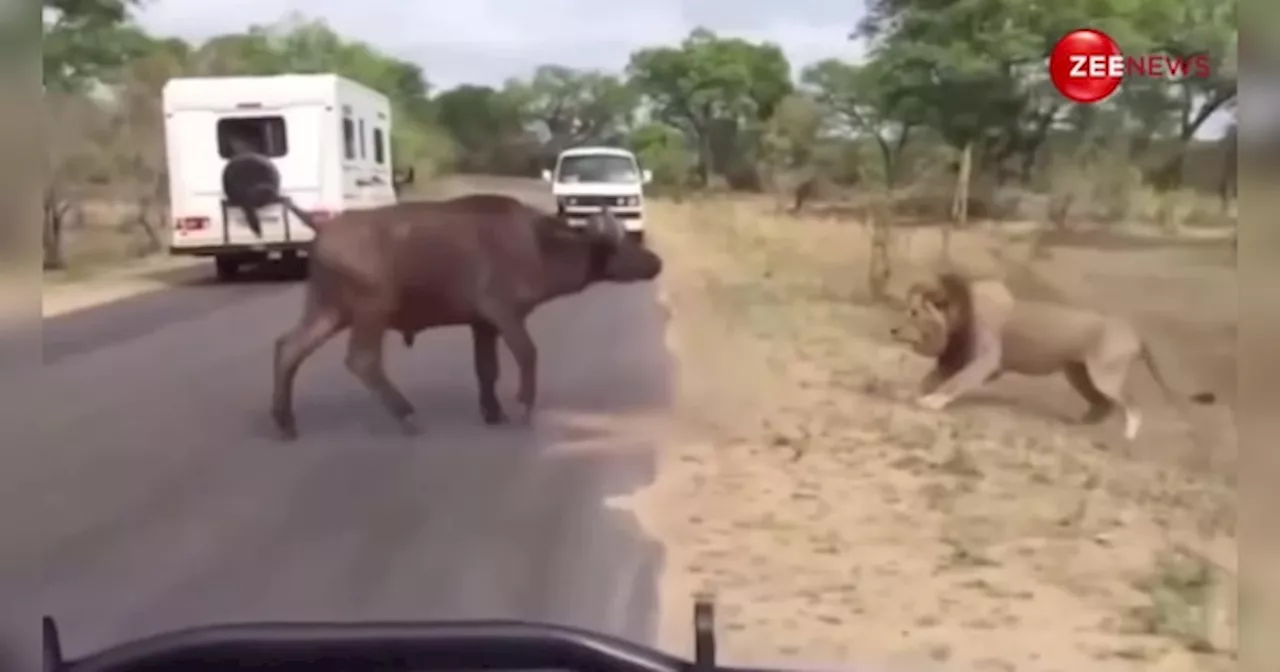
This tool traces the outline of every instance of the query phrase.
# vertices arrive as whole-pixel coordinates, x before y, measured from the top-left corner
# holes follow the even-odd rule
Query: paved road
[[[642,640],[652,638],[657,552],[628,519],[601,507],[602,497],[631,490],[652,477],[651,439],[616,437],[616,450],[565,451],[555,448],[592,431],[563,423],[568,412],[612,414],[659,410],[666,405],[669,368],[661,337],[663,318],[650,286],[601,286],[544,307],[532,322],[542,353],[542,414],[533,427],[485,428],[479,419],[466,330],[424,333],[411,352],[389,337],[389,371],[419,408],[424,434],[406,438],[341,364],[346,339],[331,343],[303,367],[296,397],[302,439],[290,445],[275,440],[266,416],[271,340],[297,317],[302,293],[295,283],[188,286],[45,322],[44,370],[38,387],[9,380],[4,461],[0,465],[0,624],[11,648],[28,650],[41,612],[58,617],[70,656],[120,640],[189,624],[232,619],[320,619],[520,617],[587,626]],[[507,400],[514,391],[514,364],[506,358],[501,385]]]

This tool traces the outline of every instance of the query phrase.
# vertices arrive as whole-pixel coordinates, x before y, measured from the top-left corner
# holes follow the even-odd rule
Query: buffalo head
[[[659,275],[662,269],[662,261],[660,257],[636,238],[628,235],[620,221],[609,210],[590,216],[581,234],[589,238],[595,253],[596,266],[594,274],[597,280],[617,282],[632,282],[652,280]]]

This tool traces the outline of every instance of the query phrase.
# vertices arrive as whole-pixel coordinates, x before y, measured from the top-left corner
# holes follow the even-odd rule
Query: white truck
[[[653,180],[650,170],[641,170],[634,154],[624,149],[598,146],[585,146],[565,150],[558,155],[554,170],[545,170],[542,174],[543,180],[550,183],[559,214],[566,217],[571,225],[585,225],[588,216],[607,208],[620,220],[628,233],[638,239],[643,239],[645,227],[643,186]]]
[[[396,203],[399,180],[393,169],[390,141],[392,117],[389,99],[376,91],[334,74],[290,74],[270,76],[174,78],[162,89],[172,231],[170,254],[214,257],[219,278],[233,277],[244,264],[269,260],[302,260],[315,233],[278,205],[258,210],[263,236],[256,236],[246,225],[242,210],[227,203],[222,175],[231,157],[244,150],[268,158],[278,171],[280,191],[319,220],[346,210],[377,207]]]

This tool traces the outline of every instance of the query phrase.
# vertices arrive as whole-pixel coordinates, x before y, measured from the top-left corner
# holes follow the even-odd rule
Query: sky
[[[706,27],[721,35],[771,41],[781,45],[795,69],[826,58],[859,59],[861,47],[846,38],[863,13],[864,0],[646,0],[628,3],[599,0],[224,0],[145,0],[137,19],[149,31],[197,41],[221,34],[242,31],[251,24],[271,23],[296,12],[324,20],[339,33],[369,43],[394,56],[418,63],[436,92],[463,83],[501,85],[508,77],[526,77],[540,64],[620,71],[633,51],[649,46],[677,43],[697,26]],[[1226,126],[1226,115],[1217,115],[1202,127],[1198,137],[1220,137]]]

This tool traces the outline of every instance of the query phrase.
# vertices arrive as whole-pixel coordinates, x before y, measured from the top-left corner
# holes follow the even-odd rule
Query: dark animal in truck
[[[500,337],[512,353],[519,369],[518,399],[528,420],[536,401],[538,353],[525,321],[535,308],[555,298],[577,293],[596,282],[631,282],[651,280],[660,274],[663,262],[652,250],[627,237],[619,221],[606,211],[589,219],[585,227],[572,227],[559,218],[504,195],[472,195],[444,201],[407,202],[375,209],[347,211],[328,221],[316,222],[280,194],[274,197],[316,232],[310,253],[310,270],[302,319],[275,342],[272,417],[286,439],[298,436],[293,407],[293,383],[302,362],[341,330],[351,329],[345,365],[410,433],[417,430],[413,406],[388,378],[382,365],[384,332],[399,331],[409,340],[420,330],[464,324],[470,326],[481,416],[488,425],[508,420],[495,392],[499,373],[497,341]]]

